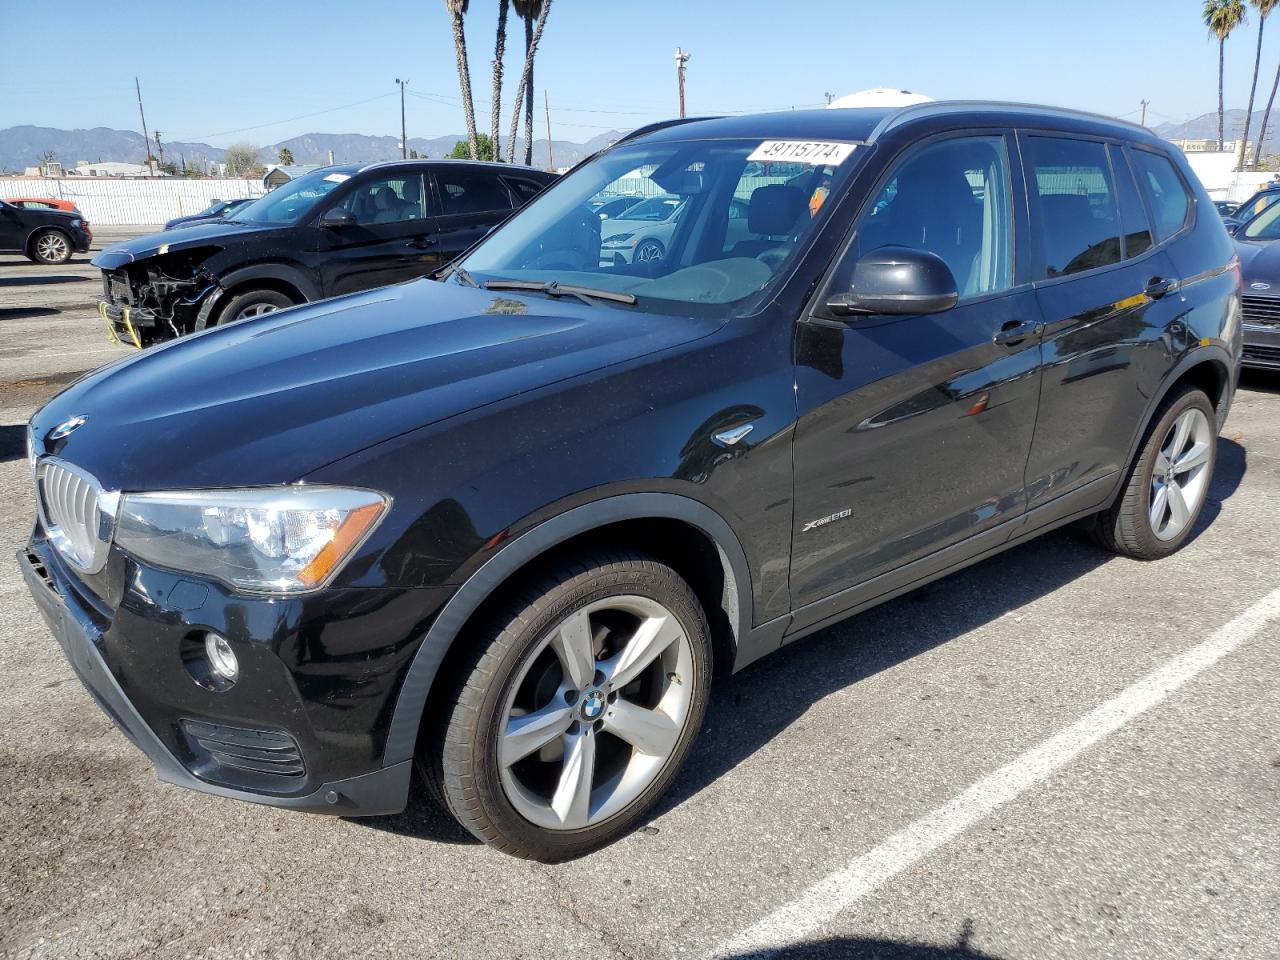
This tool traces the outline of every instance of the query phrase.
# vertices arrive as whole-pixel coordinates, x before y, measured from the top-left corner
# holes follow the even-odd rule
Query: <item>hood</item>
[[[154,256],[191,247],[214,246],[229,238],[289,229],[289,225],[240,223],[227,220],[206,220],[157,233],[132,239],[105,249],[92,260],[93,265],[106,270],[120,269],[130,263]]]
[[[1272,241],[1258,241],[1236,240],[1234,244],[1241,263],[1245,295],[1251,294],[1250,286],[1253,283],[1268,283],[1273,285],[1275,295],[1280,297],[1280,243]]]
[[[536,388],[687,342],[714,331],[720,322],[503,294],[424,279],[251,319],[162,345],[90,374],[56,397],[33,418],[33,429],[45,450],[90,470],[108,489],[138,490],[272,484],[294,481],[329,463],[392,437]],[[43,443],[53,429],[76,416],[87,420],[63,440]]]

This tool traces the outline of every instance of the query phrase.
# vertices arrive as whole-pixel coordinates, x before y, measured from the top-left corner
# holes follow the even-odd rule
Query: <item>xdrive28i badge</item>
[[[87,416],[79,415],[71,418],[61,423],[50,432],[47,439],[50,441],[56,441],[64,438],[73,432],[81,426],[88,420]]]

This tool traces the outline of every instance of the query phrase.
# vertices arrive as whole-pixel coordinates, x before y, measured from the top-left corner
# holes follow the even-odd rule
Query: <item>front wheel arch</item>
[[[677,494],[639,493],[611,497],[569,510],[521,534],[479,568],[453,595],[427,631],[401,685],[386,742],[383,766],[413,758],[422,720],[436,687],[447,671],[442,669],[451,651],[456,653],[457,641],[489,600],[538,562],[555,556],[558,548],[571,547],[583,537],[597,544],[615,524],[677,521],[705,536],[720,565],[722,595],[710,604],[702,597],[708,615],[719,610],[725,630],[716,643],[718,656],[731,664],[738,656],[738,643],[752,632],[752,583],[744,550],[727,522],[703,503]]]

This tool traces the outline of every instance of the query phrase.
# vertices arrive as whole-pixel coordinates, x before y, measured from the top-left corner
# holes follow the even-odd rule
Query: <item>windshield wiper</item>
[[[469,272],[458,263],[454,263],[444,268],[441,272],[436,275],[440,281],[446,280],[451,276],[456,276],[464,283],[472,287],[478,288],[481,286],[472,276]]]
[[[552,297],[567,296],[574,296],[588,304],[593,300],[602,300],[632,305],[637,304],[637,297],[633,294],[572,284],[562,284],[557,281],[533,281],[497,279],[485,282],[483,288],[493,290],[524,290],[544,293]]]

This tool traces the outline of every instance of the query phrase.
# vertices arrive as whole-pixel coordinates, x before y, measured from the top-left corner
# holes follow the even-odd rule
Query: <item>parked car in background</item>
[[[680,196],[665,195],[646,198],[602,223],[600,251],[602,264],[657,261],[663,259],[669,249],[672,236],[678,224],[684,201]]]
[[[34,262],[53,265],[67,262],[73,254],[88,252],[93,241],[89,223],[77,212],[34,207],[22,208],[5,201],[0,201],[0,251],[20,252]]]
[[[1231,217],[1237,209],[1239,205],[1228,201],[1216,200],[1213,202],[1215,207],[1223,218]]]
[[[674,780],[700,729],[715,669],[737,670],[794,640],[1069,522],[1087,523],[1105,549],[1145,561],[1169,556],[1192,536],[1213,483],[1217,438],[1232,403],[1240,354],[1238,261],[1214,207],[1180,151],[1144,127],[1056,108],[933,102],[897,108],[798,111],[652,125],[600,152],[458,259],[441,282],[406,283],[227,326],[89,373],[34,415],[28,433],[39,520],[18,561],[33,597],[77,672],[166,781],[224,796],[349,817],[402,811],[418,770],[432,794],[472,834],[506,852],[547,861],[573,858],[634,830]],[[325,229],[395,227],[420,169],[424,194],[490,213],[504,179],[533,173],[468,166],[385,166],[324,174],[277,201]],[[640,262],[605,258],[593,200],[639,168],[665,193],[668,257]],[[986,569],[994,583],[1035,575],[1026,556]],[[771,695],[804,706],[822,691],[779,687]],[[805,806],[783,781],[761,803]],[[359,268],[355,250],[332,262],[336,276]],[[732,213],[745,207],[746,236],[729,236]],[[252,216],[268,223],[277,205],[264,198]]]
[[[1280,371],[1280,242],[1280,204],[1272,203],[1236,230],[1234,237],[1243,272],[1242,324],[1244,341],[1242,363],[1246,366]]]
[[[239,208],[232,219],[211,219],[105,249],[93,262],[103,271],[103,295],[98,307],[112,339],[141,347],[218,325],[325,298],[425,276],[441,268],[556,178],[553,174],[519,166],[465,161],[407,161],[331,166],[304,175]]]
[[[72,201],[55,198],[5,198],[5,202],[22,209],[51,210],[58,210],[79,215],[80,211]]]
[[[621,215],[629,209],[645,199],[641,194],[632,196],[608,196],[599,198],[591,203],[591,207],[601,220],[611,219]]]
[[[172,219],[165,223],[164,230],[170,230],[187,224],[219,219],[230,219],[235,211],[252,202],[254,198],[239,198],[228,200],[214,200],[211,205],[198,213]]]
[[[1234,233],[1240,229],[1241,225],[1258,216],[1275,203],[1280,200],[1280,184],[1272,182],[1263,186],[1244,202],[1237,205],[1230,215],[1224,219],[1229,232]]]

